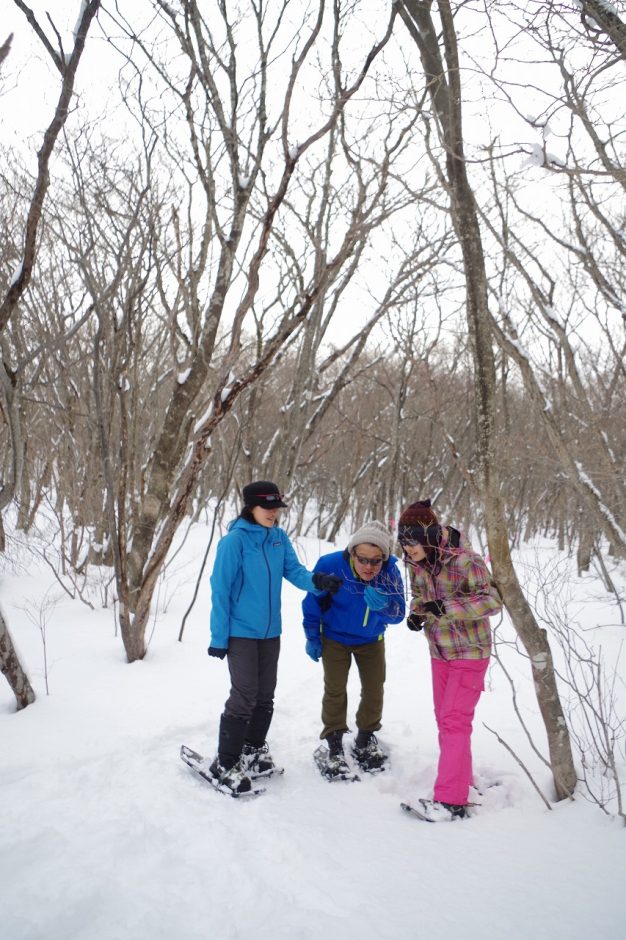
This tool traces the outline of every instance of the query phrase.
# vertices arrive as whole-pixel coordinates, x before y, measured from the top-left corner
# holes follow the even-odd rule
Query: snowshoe
[[[374,733],[370,732],[359,732],[352,748],[351,752],[359,767],[363,772],[372,773],[379,773],[386,769],[385,765],[388,755],[384,753]]]
[[[180,752],[181,758],[193,772],[209,783],[212,787],[220,792],[236,798],[260,795],[265,792],[264,788],[254,788],[249,777],[244,772],[239,763],[228,770],[220,766],[217,756],[209,766],[207,760],[191,748],[182,744]]]
[[[425,799],[419,799],[416,804],[400,803],[403,810],[421,820],[429,822],[450,822],[459,819],[469,818],[467,805],[460,805]]]
[[[250,744],[245,744],[242,753],[240,760],[241,767],[250,779],[252,780],[262,777],[267,777],[284,773],[284,768],[277,766],[269,752],[269,748],[266,741],[261,747],[256,747]]]
[[[321,744],[315,751],[313,756],[316,764],[322,776],[330,782],[338,780],[356,781],[360,780],[359,776],[353,773],[343,754],[343,753],[331,755],[330,750]]]

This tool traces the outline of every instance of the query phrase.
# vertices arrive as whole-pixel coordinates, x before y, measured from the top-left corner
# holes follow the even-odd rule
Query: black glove
[[[423,627],[425,623],[426,619],[425,617],[416,613],[411,613],[407,619],[407,625],[408,629],[412,631],[419,632]]]
[[[227,653],[227,649],[212,647],[212,646],[208,648],[208,655],[211,657],[215,657],[220,659],[224,659]]]
[[[321,572],[315,572],[312,576],[313,583],[316,589],[322,591],[326,591],[333,596],[343,584],[343,579],[338,576]]]
[[[424,604],[424,608],[430,613],[439,618],[445,615],[445,608],[443,602],[439,600],[431,601]]]

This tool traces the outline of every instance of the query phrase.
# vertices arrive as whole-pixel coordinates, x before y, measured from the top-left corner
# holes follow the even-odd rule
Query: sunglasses
[[[255,498],[264,500],[268,502],[278,501],[282,501],[284,498],[284,494],[277,494],[274,493],[270,494],[256,494]]]
[[[354,557],[361,565],[371,567],[377,567],[383,564],[383,557],[374,559],[354,554]]]
[[[416,539],[408,539],[402,538],[404,539],[399,540],[402,547],[413,547],[424,544]]]

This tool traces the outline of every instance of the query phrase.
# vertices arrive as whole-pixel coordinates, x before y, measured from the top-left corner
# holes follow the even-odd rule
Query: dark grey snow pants
[[[230,637],[227,656],[231,682],[230,694],[225,704],[223,713],[225,717],[245,720],[247,724],[246,742],[259,747],[264,743],[273,713],[278,661],[280,649],[280,637],[260,640]]]

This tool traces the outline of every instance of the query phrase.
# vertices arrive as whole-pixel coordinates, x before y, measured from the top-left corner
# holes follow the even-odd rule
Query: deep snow
[[[410,940],[424,938],[585,940],[623,936],[625,917],[626,828],[581,797],[546,809],[521,768],[482,723],[494,728],[519,754],[544,792],[550,796],[550,775],[531,752],[512,708],[509,683],[494,664],[476,715],[473,751],[478,775],[501,784],[487,791],[471,820],[433,826],[405,816],[399,802],[430,795],[437,754],[426,641],[400,625],[388,629],[385,717],[379,737],[392,753],[389,772],[354,783],[327,783],[316,773],[311,754],[318,742],[322,667],[305,656],[300,614],[301,592],[285,582],[283,592],[283,642],[271,746],[286,775],[267,781],[267,792],[256,800],[236,801],[213,791],[189,771],[177,756],[182,742],[209,755],[214,751],[218,718],[228,689],[227,664],[207,657],[209,596],[208,569],[182,643],[176,640],[208,536],[205,527],[195,526],[168,571],[148,655],[143,662],[127,665],[110,609],[91,609],[65,596],[48,570],[12,542],[14,565],[0,572],[1,604],[39,699],[19,714],[5,679],[0,680],[0,796],[3,813],[0,837],[0,926],[3,937],[19,940],[310,940],[327,937],[361,940]],[[596,579],[567,577],[567,592],[590,633],[601,634],[603,648],[615,657],[625,633],[614,606]],[[545,747],[525,661],[509,650],[507,664],[516,677],[522,711],[541,749]],[[520,569],[528,577],[553,565],[561,572],[569,564],[545,545],[522,552]],[[24,608],[36,618],[44,595],[59,601],[49,609],[46,630],[49,694],[44,689],[42,637]],[[319,552],[335,549],[310,538],[296,541],[301,559],[311,567]],[[350,721],[356,708],[358,684],[354,668],[350,680]],[[506,621],[497,630],[507,636]]]

